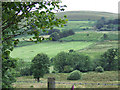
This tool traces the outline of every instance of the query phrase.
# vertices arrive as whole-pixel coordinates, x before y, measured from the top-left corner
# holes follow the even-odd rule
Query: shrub
[[[33,84],[32,86],[31,84],[30,88],[34,88]]]
[[[51,39],[52,37],[52,41],[56,41],[60,39],[60,37],[59,33],[55,32],[51,34],[50,37]]]
[[[55,32],[60,33],[60,30],[58,29],[53,29],[48,31],[48,35],[49,35]]]
[[[69,52],[74,52],[74,50],[72,49],[70,49]]]
[[[52,71],[52,73],[57,73],[54,71],[56,70]]]
[[[98,72],[104,72],[104,70],[101,66],[97,66],[99,67],[96,67],[95,71]]]
[[[74,70],[74,71],[70,73],[70,74],[67,78],[67,80],[77,80],[81,79],[82,73],[78,70]]]

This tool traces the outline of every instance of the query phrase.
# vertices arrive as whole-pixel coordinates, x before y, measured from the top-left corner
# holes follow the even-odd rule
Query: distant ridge
[[[67,19],[71,21],[76,21],[79,20],[77,21],[86,20],[97,20],[101,18],[101,17],[105,17],[107,19],[117,19],[118,18],[118,14],[109,12],[105,12],[93,11],[64,11],[66,12],[61,12],[57,13],[57,15],[60,19],[61,18],[65,15],[67,15]]]

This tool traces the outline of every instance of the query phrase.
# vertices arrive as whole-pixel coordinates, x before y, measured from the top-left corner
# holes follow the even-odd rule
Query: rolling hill
[[[68,11],[64,12],[61,12],[57,13],[57,15],[59,18],[63,18],[65,14],[66,16],[67,14],[67,19],[70,21],[75,21],[88,20],[97,20],[101,18],[101,17],[105,17],[107,19],[113,19],[118,18],[118,15],[115,13],[105,12],[91,11]]]

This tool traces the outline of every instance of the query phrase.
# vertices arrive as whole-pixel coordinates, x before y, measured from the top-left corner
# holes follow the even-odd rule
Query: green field
[[[92,60],[97,59],[101,58],[100,57],[100,55],[101,55],[109,49],[112,48],[118,48],[119,44],[118,45],[118,41],[105,41],[103,42],[98,42],[95,44],[89,46],[89,47],[79,50],[76,50],[79,52],[89,56]]]
[[[103,33],[89,32],[80,32],[82,33],[77,33],[71,36],[65,37],[66,38],[61,38],[61,40],[66,41],[99,41],[103,34]],[[89,36],[86,35],[90,34],[89,35]]]
[[[56,55],[58,55],[56,54],[62,51],[66,51],[66,52],[70,50],[70,49],[79,50],[87,47],[92,44],[94,43],[92,42],[43,42],[45,43],[41,43],[32,45],[25,46],[23,47],[19,47],[15,48],[11,54],[11,56],[15,58],[19,58],[23,59],[27,61],[31,61],[32,58],[39,53],[46,53],[50,58]]]
[[[55,27],[58,29],[63,30],[67,30],[71,29],[75,32],[77,32],[85,30],[93,30],[93,27],[95,23],[95,21],[68,21],[64,27],[62,28]]]
[[[103,40],[103,36],[105,33],[108,37],[104,40],[118,40],[118,32],[117,31],[115,32],[97,32],[93,31],[90,31],[86,32],[79,32],[71,36],[66,37],[62,38],[61,39],[61,40],[66,41],[99,41]]]

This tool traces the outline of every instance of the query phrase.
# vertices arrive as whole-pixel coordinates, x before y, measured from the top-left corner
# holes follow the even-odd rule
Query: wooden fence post
[[[48,90],[55,90],[55,78],[48,78]]]

